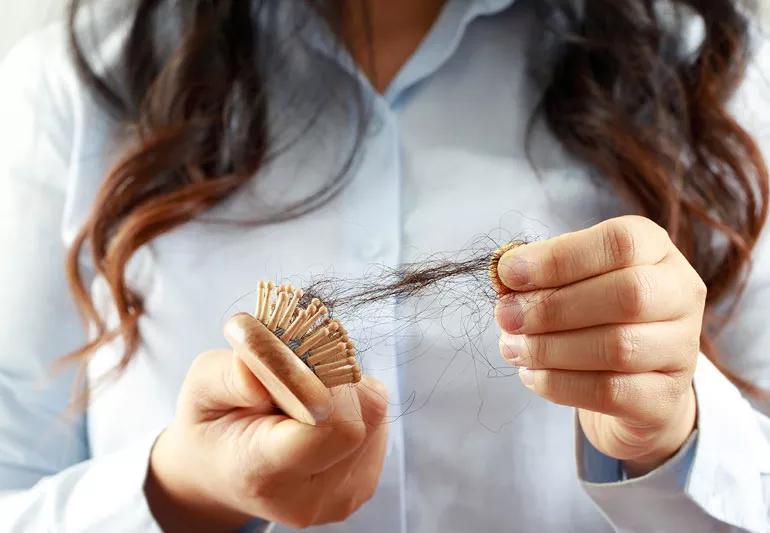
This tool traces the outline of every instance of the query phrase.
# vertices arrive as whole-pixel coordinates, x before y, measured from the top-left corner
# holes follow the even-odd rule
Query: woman
[[[453,0],[326,3],[258,1],[73,3],[70,50],[57,26],[31,38],[10,54],[3,66],[2,244],[10,252],[0,271],[4,289],[0,389],[0,530],[11,531],[208,531],[325,526],[331,531],[646,531],[767,531],[770,526],[770,424],[761,412],[770,388],[768,319],[770,244],[760,238],[768,206],[767,172],[760,149],[768,144],[770,91],[761,69],[770,65],[770,49],[754,27],[751,6],[727,0],[705,2]],[[498,272],[512,293],[496,305],[497,332],[438,317],[399,331],[388,321],[347,325],[355,338],[389,337],[366,350],[364,384],[336,393],[330,422],[313,428],[276,413],[259,381],[221,343],[221,320],[258,279],[325,273],[362,277],[371,263],[395,266],[439,251],[458,250],[494,228],[539,239],[504,255]],[[488,379],[472,353],[498,341],[503,358],[521,369],[520,378]],[[52,377],[51,368],[69,351],[69,362],[85,364],[85,387],[73,363]],[[402,301],[386,309],[393,321],[414,315]],[[87,408],[67,409],[74,395],[88,392]],[[90,324],[87,339],[78,322],[78,309]]]

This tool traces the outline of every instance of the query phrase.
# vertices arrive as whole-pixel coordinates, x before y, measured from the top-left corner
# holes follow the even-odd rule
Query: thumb
[[[328,418],[316,426],[305,424],[290,418],[280,418],[264,419],[260,429],[263,433],[254,441],[260,444],[260,453],[265,462],[263,466],[263,475],[291,473],[306,476],[320,473],[354,453],[365,441],[367,434],[367,420],[372,410],[369,405],[362,409],[356,386],[337,387],[331,397],[330,414]]]
[[[364,375],[362,379],[355,388],[357,393],[361,411],[361,418],[371,432],[371,426],[377,426],[383,423],[387,415],[388,407],[388,393],[386,388],[382,382],[368,375]]]
[[[179,408],[186,411],[197,421],[211,420],[216,415],[239,408],[247,408],[255,413],[272,414],[275,410],[270,395],[262,384],[237,355],[232,350],[218,349],[202,353],[193,362],[189,370],[182,389]]]

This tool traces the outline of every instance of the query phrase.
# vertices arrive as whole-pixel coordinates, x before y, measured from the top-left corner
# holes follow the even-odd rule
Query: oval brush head
[[[490,257],[489,266],[489,275],[492,286],[498,296],[502,296],[508,293],[512,292],[502,281],[499,276],[498,267],[501,257],[508,251],[524,244],[526,242],[517,240],[515,241],[511,241],[501,246],[494,251]]]
[[[276,286],[271,281],[260,281],[257,290],[257,303],[254,317],[258,320],[290,349],[319,379],[327,388],[360,381],[361,377],[361,370],[356,358],[353,343],[349,340],[346,330],[337,320],[329,319],[328,310],[318,299],[314,298],[308,302],[303,297],[303,291],[288,284]]]

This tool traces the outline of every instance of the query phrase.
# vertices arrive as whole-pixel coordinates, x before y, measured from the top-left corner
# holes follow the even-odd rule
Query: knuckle
[[[558,285],[564,282],[564,280],[572,279],[579,270],[580,257],[576,256],[574,252],[571,253],[569,247],[554,246],[552,250],[547,254],[543,264],[543,271],[546,279],[550,284]]]
[[[236,457],[235,465],[253,465],[246,467],[246,473],[243,472],[243,467],[239,466],[230,478],[235,479],[234,488],[238,494],[243,494],[248,499],[255,499],[268,498],[274,496],[276,491],[286,482],[280,473],[271,471],[267,466],[265,458],[260,455],[255,456],[248,456],[244,454]]]
[[[298,513],[283,521],[286,526],[296,529],[304,529],[320,523],[318,516],[318,512],[312,505]]]
[[[358,395],[365,422],[370,425],[377,425],[383,422],[386,418],[388,414],[388,400],[389,396],[386,388],[378,382],[373,382],[368,386],[363,386],[358,389]]]
[[[298,517],[299,525],[298,527],[303,529],[315,525],[319,525],[323,523],[322,519],[322,515],[324,508],[322,498],[317,498],[307,504],[303,514],[302,512]]]
[[[619,326],[612,329],[607,336],[605,348],[605,362],[608,369],[619,371],[627,371],[632,370],[635,366],[638,355],[641,342],[639,333],[636,328],[629,326]]]
[[[372,499],[377,490],[379,480],[378,476],[371,476],[369,480],[365,483],[362,490],[360,506]]]
[[[646,269],[638,268],[628,270],[617,276],[616,287],[618,302],[620,308],[623,312],[625,317],[632,319],[637,319],[642,317],[649,306],[653,293],[653,289],[654,283],[650,274]]]
[[[363,500],[357,496],[352,496],[347,499],[343,507],[344,515],[343,519],[348,517],[354,513],[364,502]]]
[[[559,328],[563,322],[563,318],[562,307],[559,302],[558,291],[551,291],[550,293],[541,295],[538,299],[534,307],[536,322],[539,327],[547,330]]]
[[[599,396],[597,402],[600,411],[611,413],[615,411],[623,402],[627,393],[627,383],[619,376],[609,376],[607,379],[603,380],[601,385],[596,389]]]
[[[375,398],[367,403],[367,422],[374,425],[382,423],[388,415],[388,400],[387,396]]]
[[[235,478],[242,480],[240,486],[236,485],[236,490],[241,494],[245,494],[248,498],[261,499],[275,494],[277,484],[274,478],[265,474],[258,469],[248,475]]]
[[[626,266],[633,264],[637,254],[637,245],[633,231],[630,222],[631,219],[620,218],[611,220],[606,223],[603,230],[602,236],[606,258],[609,264],[614,265]]]
[[[546,279],[551,280],[557,280],[562,279],[564,268],[565,270],[563,256],[552,251],[547,254],[543,264],[543,269]]]
[[[359,502],[354,496],[345,496],[337,499],[333,505],[325,512],[323,517],[315,521],[314,523],[319,525],[342,522],[353,514],[363,502]]]
[[[628,225],[631,227],[636,227],[640,230],[646,233],[653,233],[657,234],[656,236],[666,239],[669,239],[667,230],[662,226],[650,218],[640,215],[627,215],[620,218],[627,221]]]
[[[662,397],[669,400],[672,404],[677,402],[683,392],[689,388],[691,383],[691,374],[687,371],[680,371],[668,375],[668,379],[665,380],[661,392]]]
[[[705,303],[708,293],[708,288],[704,281],[702,280],[700,276],[696,275],[696,280],[694,286],[694,293],[696,301],[701,304]]]
[[[230,478],[238,481],[235,486],[247,498],[259,499],[266,498],[274,498],[277,492],[294,483],[294,475],[274,462],[266,451],[268,447],[266,442],[267,432],[258,430],[254,435],[253,446],[236,446],[232,453],[231,472]]]
[[[216,352],[212,350],[201,353],[194,358],[189,367],[187,375],[189,380],[192,379],[196,380],[205,375],[211,367],[216,357]]]
[[[569,372],[565,372],[548,370],[538,370],[540,377],[536,384],[536,391],[538,395],[552,402],[562,405],[573,405],[576,399],[576,395],[580,395],[579,383],[570,376]]]
[[[536,390],[537,394],[552,401],[556,401],[558,396],[558,390],[556,390],[556,384],[551,371],[549,370],[539,370],[540,378],[536,384]]]
[[[563,405],[570,405],[574,397],[575,391],[575,383],[563,372],[548,370],[539,370],[540,377],[536,384],[536,390],[537,394],[552,402]]]
[[[335,430],[335,439],[339,445],[348,449],[358,449],[363,443],[367,435],[366,427],[362,420],[346,420],[339,423],[337,428]]]
[[[679,374],[666,375],[658,387],[656,387],[654,397],[650,399],[649,403],[657,407],[649,411],[648,416],[651,422],[660,423],[666,422],[678,404],[682,394],[689,385],[689,381],[683,373]]]
[[[179,397],[179,402],[186,403],[185,407],[190,407],[194,411],[204,411],[211,402],[212,393],[209,381],[212,373],[211,369],[215,361],[216,355],[216,351],[208,351],[200,354],[194,358],[190,365],[183,385],[182,392]]]
[[[541,366],[545,366],[546,363],[545,358],[550,351],[550,342],[548,339],[548,335],[544,335],[529,335],[525,337],[525,340],[527,347],[526,351],[529,359],[528,364],[530,368]]]
[[[699,332],[693,334],[685,336],[685,356],[688,361],[692,365],[694,365],[697,355],[700,350],[701,344],[700,336]]]

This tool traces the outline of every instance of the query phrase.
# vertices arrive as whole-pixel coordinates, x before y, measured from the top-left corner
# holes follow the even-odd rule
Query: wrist
[[[697,413],[697,403],[693,387],[691,385],[680,406],[672,420],[655,440],[655,444],[650,452],[638,457],[623,461],[623,467],[630,478],[642,476],[656,469],[677,453],[696,427]]]
[[[206,483],[198,482],[189,476],[199,475],[203,461],[185,461],[189,448],[175,444],[173,432],[166,429],[157,439],[151,452],[144,489],[150,510],[161,528],[167,532],[179,532],[236,531],[253,517],[229,508],[208,495],[205,491]]]

